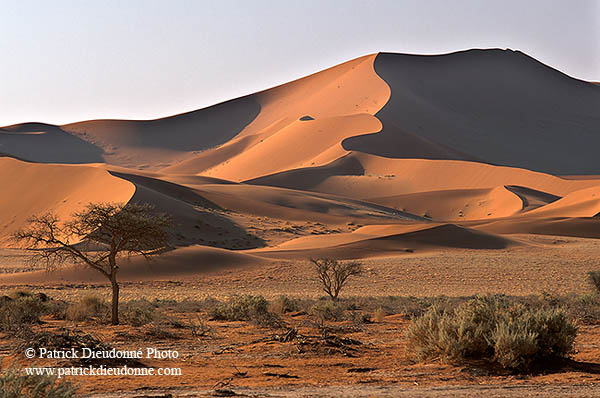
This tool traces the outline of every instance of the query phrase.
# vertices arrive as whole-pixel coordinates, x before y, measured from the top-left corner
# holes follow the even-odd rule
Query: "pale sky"
[[[423,54],[443,53],[472,48],[507,48],[518,49],[549,65],[577,78],[600,82],[600,0],[555,1],[549,0],[456,1],[390,0],[357,1],[343,0],[280,1],[124,0],[53,1],[0,0],[0,126],[32,121],[60,124],[98,118],[144,119],[161,117],[201,108],[287,82],[359,56],[380,51]]]

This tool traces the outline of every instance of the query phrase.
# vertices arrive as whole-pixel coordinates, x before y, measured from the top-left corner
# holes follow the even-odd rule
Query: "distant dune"
[[[298,259],[321,255],[356,258],[442,249],[501,249],[522,243],[513,234],[541,234],[600,238],[600,85],[574,79],[518,51],[491,49],[430,56],[381,53],[364,56],[285,84],[206,108],[156,120],[94,120],[57,126],[40,123],[26,123],[0,128],[0,205],[0,247],[15,247],[9,236],[26,225],[29,216],[53,210],[63,220],[89,202],[149,202],[174,216],[172,243],[176,249],[160,261],[147,277],[194,273],[213,265],[254,264],[279,258]],[[26,280],[28,275],[0,276],[0,280]],[[130,269],[143,272],[138,259]],[[62,277],[75,278],[77,274],[67,272]]]
[[[109,201],[126,202],[131,199],[135,191],[134,185],[111,175],[101,167],[96,167],[88,165],[53,165],[29,163],[9,158],[0,158],[0,184],[2,191],[0,198],[0,246],[15,246],[15,242],[11,242],[10,238],[13,233],[27,225],[27,220],[32,216],[51,211],[64,219],[74,212],[82,210],[88,202],[104,202]]]
[[[388,157],[472,160],[558,174],[588,174],[597,172],[599,163],[595,149],[600,143],[600,87],[572,78],[553,69],[518,51],[504,50],[470,50],[446,55],[426,56],[380,53],[374,63],[375,72],[390,85],[392,93],[390,100],[376,116],[384,126],[380,133],[347,139],[343,144],[344,148]],[[393,145],[397,138],[404,140],[405,134],[411,134],[435,147],[447,148],[443,154],[437,153],[413,155],[400,145]]]

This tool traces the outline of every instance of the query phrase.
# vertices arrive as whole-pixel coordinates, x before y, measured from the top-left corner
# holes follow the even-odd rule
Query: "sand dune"
[[[436,56],[422,56],[382,53],[364,56],[283,85],[207,108],[156,120],[94,120],[59,126],[28,124],[3,129],[7,131],[40,132],[45,134],[0,134],[1,152],[33,161],[48,162],[105,162],[137,169],[162,170],[166,173],[201,174],[237,181],[247,180],[307,165],[323,165],[351,151],[395,158],[443,159],[476,161],[525,168],[557,174],[597,174],[598,164],[594,148],[600,144],[597,132],[600,125],[600,86],[571,78],[517,51],[491,49],[466,51]],[[577,153],[576,160],[564,154]],[[282,155],[294,153],[292,158]]]
[[[19,159],[45,163],[92,163],[103,162],[102,149],[94,145],[68,133],[59,127],[41,123],[26,123],[5,127],[0,130],[0,153]]]
[[[568,194],[562,198],[544,206],[531,211],[526,215],[537,217],[593,217],[600,214],[600,185],[575,191]]]
[[[480,163],[448,160],[404,159],[392,159],[361,153],[352,153],[323,167],[304,168],[251,180],[248,183],[311,190],[364,199],[433,191],[464,189],[487,189],[500,186],[517,185],[559,196],[563,196],[576,190],[598,185],[598,180],[567,180],[547,174],[522,169],[489,165]]]
[[[250,95],[203,109],[169,117],[153,120],[95,120],[64,125],[63,129],[103,149],[103,157],[107,163],[142,169],[153,169],[165,167],[188,158],[194,153],[226,142],[237,135],[241,130],[259,114],[260,106]]]
[[[235,180],[244,180],[271,173],[303,167],[326,164],[346,154],[340,143],[344,138],[362,133],[379,131],[382,126],[378,119],[366,113],[352,115],[331,117],[315,120],[304,121],[296,120],[290,124],[234,157],[230,158],[224,163],[205,170],[203,174],[216,176],[220,178]]]
[[[483,231],[496,234],[532,234],[558,236],[566,236],[600,239],[600,218],[571,218],[557,217],[541,218],[529,218],[507,219],[499,220],[477,225],[477,224],[469,225],[473,228]]]
[[[509,185],[504,187],[519,197],[523,202],[523,212],[525,212],[541,207],[554,202],[560,199],[560,197],[555,195],[525,187],[517,186],[513,185]]]
[[[122,281],[172,280],[175,276],[179,279],[196,276],[205,271],[230,267],[247,266],[269,263],[270,260],[251,255],[218,248],[203,246],[193,246],[178,249],[154,258],[149,262],[139,256],[135,256],[128,259],[123,259],[119,274]],[[95,270],[82,266],[72,266],[54,270],[49,273],[45,271],[25,272],[0,276],[3,284],[38,284],[47,283],[51,281],[55,283],[70,283],[74,282],[87,283],[106,283],[106,278]]]
[[[234,139],[220,147],[174,166],[163,169],[163,173],[200,174],[239,181],[298,167],[325,164],[347,153],[340,145],[346,137],[379,131],[381,127],[380,121],[372,116],[388,101],[390,90],[386,83],[378,77],[373,68],[374,55],[369,55],[345,63],[293,82],[255,94],[255,99],[261,106],[261,113]]]
[[[509,239],[488,233],[451,224],[419,224],[410,226],[371,226],[363,228],[351,233],[328,236],[324,235],[298,238],[275,247],[248,251],[256,255],[269,258],[302,259],[319,257],[350,258],[363,258],[385,256],[396,254],[406,254],[419,251],[443,248],[502,249],[517,243]]]
[[[279,188],[240,184],[236,185],[205,185],[198,188],[197,192],[218,205],[237,212],[288,220],[320,221],[335,224],[344,224],[350,220],[360,222],[390,221],[417,220],[421,218],[408,213],[372,203],[330,195],[313,193]]]
[[[222,266],[234,263],[253,264],[264,258],[303,258],[320,255],[354,258],[392,254],[405,255],[410,250],[442,250],[450,248],[504,249],[516,242],[496,234],[549,234],[598,238],[600,206],[600,165],[596,152],[600,142],[600,86],[573,79],[517,51],[475,50],[437,56],[421,56],[381,53],[364,56],[283,85],[206,108],[156,120],[94,120],[57,126],[33,122],[0,128],[0,163],[1,203],[0,246],[7,246],[9,235],[23,226],[30,215],[52,210],[64,218],[91,201],[138,201],[151,203],[174,216],[173,245],[178,247],[148,272],[148,279],[172,273],[188,274],[203,269],[202,262]],[[130,272],[147,272],[133,264]],[[65,271],[66,279],[76,275]]]
[[[415,56],[383,53],[357,59],[303,79],[257,94],[256,98],[261,105],[261,113],[238,136],[217,150],[202,154],[165,172],[201,173],[238,181],[251,179],[307,164],[322,165],[347,151],[363,152],[393,158],[455,159],[506,165],[562,174],[595,173],[599,164],[589,143],[596,142],[600,120],[596,111],[600,105],[600,89],[588,83],[573,79],[542,64],[519,52],[495,50],[475,50],[438,56]],[[341,123],[335,132],[328,132],[327,137],[339,139],[339,145],[321,144],[318,135],[310,134],[311,124],[301,124],[304,115],[308,122],[316,122],[325,117],[339,117],[362,113],[374,115],[383,125],[383,129],[346,129]],[[304,150],[286,164],[275,161],[264,162],[258,167],[255,160],[259,158],[277,158],[279,153],[295,152],[298,136],[311,137],[312,150]],[[314,152],[318,147],[320,151],[331,148],[326,155],[315,159]],[[565,157],[564,152],[581,154],[576,161]],[[270,136],[276,136],[277,140],[267,141]],[[360,91],[365,97],[356,96]]]
[[[74,165],[37,164],[24,162],[10,158],[0,158],[0,186],[2,186],[2,195],[0,195],[0,245],[5,246],[17,245],[10,241],[11,234],[27,225],[28,218],[34,215],[51,211],[56,214],[62,219],[66,220],[73,212],[82,210],[88,202],[127,202],[134,194],[135,188],[133,184],[111,175],[101,167]]]
[[[476,158],[488,163],[518,167],[558,174],[585,174],[596,173],[600,165],[595,149],[600,143],[600,137],[597,133],[600,127],[600,87],[565,75],[518,51],[493,50],[471,50],[436,56],[420,56],[400,54],[379,53],[374,63],[375,72],[391,87],[392,94],[389,102],[376,115],[384,125],[382,132],[348,139],[344,142],[344,148],[394,158],[439,158],[439,154],[412,154],[400,145],[395,145],[396,139],[402,139],[397,130],[413,134],[423,140],[448,149],[444,159],[470,160]]]
[[[522,211],[524,204],[520,197],[512,193],[504,187],[500,186],[495,188],[481,189],[468,189],[433,191],[368,199],[369,201],[398,209],[403,209],[407,212],[440,221],[465,220],[475,220],[489,218],[507,217]]]

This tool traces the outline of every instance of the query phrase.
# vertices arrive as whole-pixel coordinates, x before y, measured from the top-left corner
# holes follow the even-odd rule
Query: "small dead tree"
[[[339,293],[350,277],[360,275],[362,272],[362,264],[358,262],[348,262],[342,263],[337,260],[328,258],[322,258],[318,259],[312,259],[310,260],[314,265],[319,279],[322,285],[323,290],[330,296],[333,301],[337,301]]]
[[[48,269],[70,262],[79,263],[94,269],[103,275],[112,283],[112,324],[116,326],[119,322],[118,308],[119,300],[119,287],[117,276],[119,270],[118,261],[123,255],[142,254],[147,260],[153,255],[158,254],[168,247],[168,230],[171,225],[171,217],[165,214],[156,212],[154,205],[133,203],[126,204],[116,203],[89,203],[84,210],[73,214],[70,221],[61,224],[56,215],[49,213],[39,216],[34,216],[29,219],[29,228],[16,232],[13,239],[26,243],[32,249],[36,249],[35,261],[44,261]]]

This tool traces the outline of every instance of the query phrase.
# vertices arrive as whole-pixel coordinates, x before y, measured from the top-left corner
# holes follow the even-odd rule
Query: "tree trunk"
[[[112,291],[112,325],[118,325],[119,323],[118,309],[119,301],[119,286],[116,280],[116,275],[115,275],[111,277]]]

